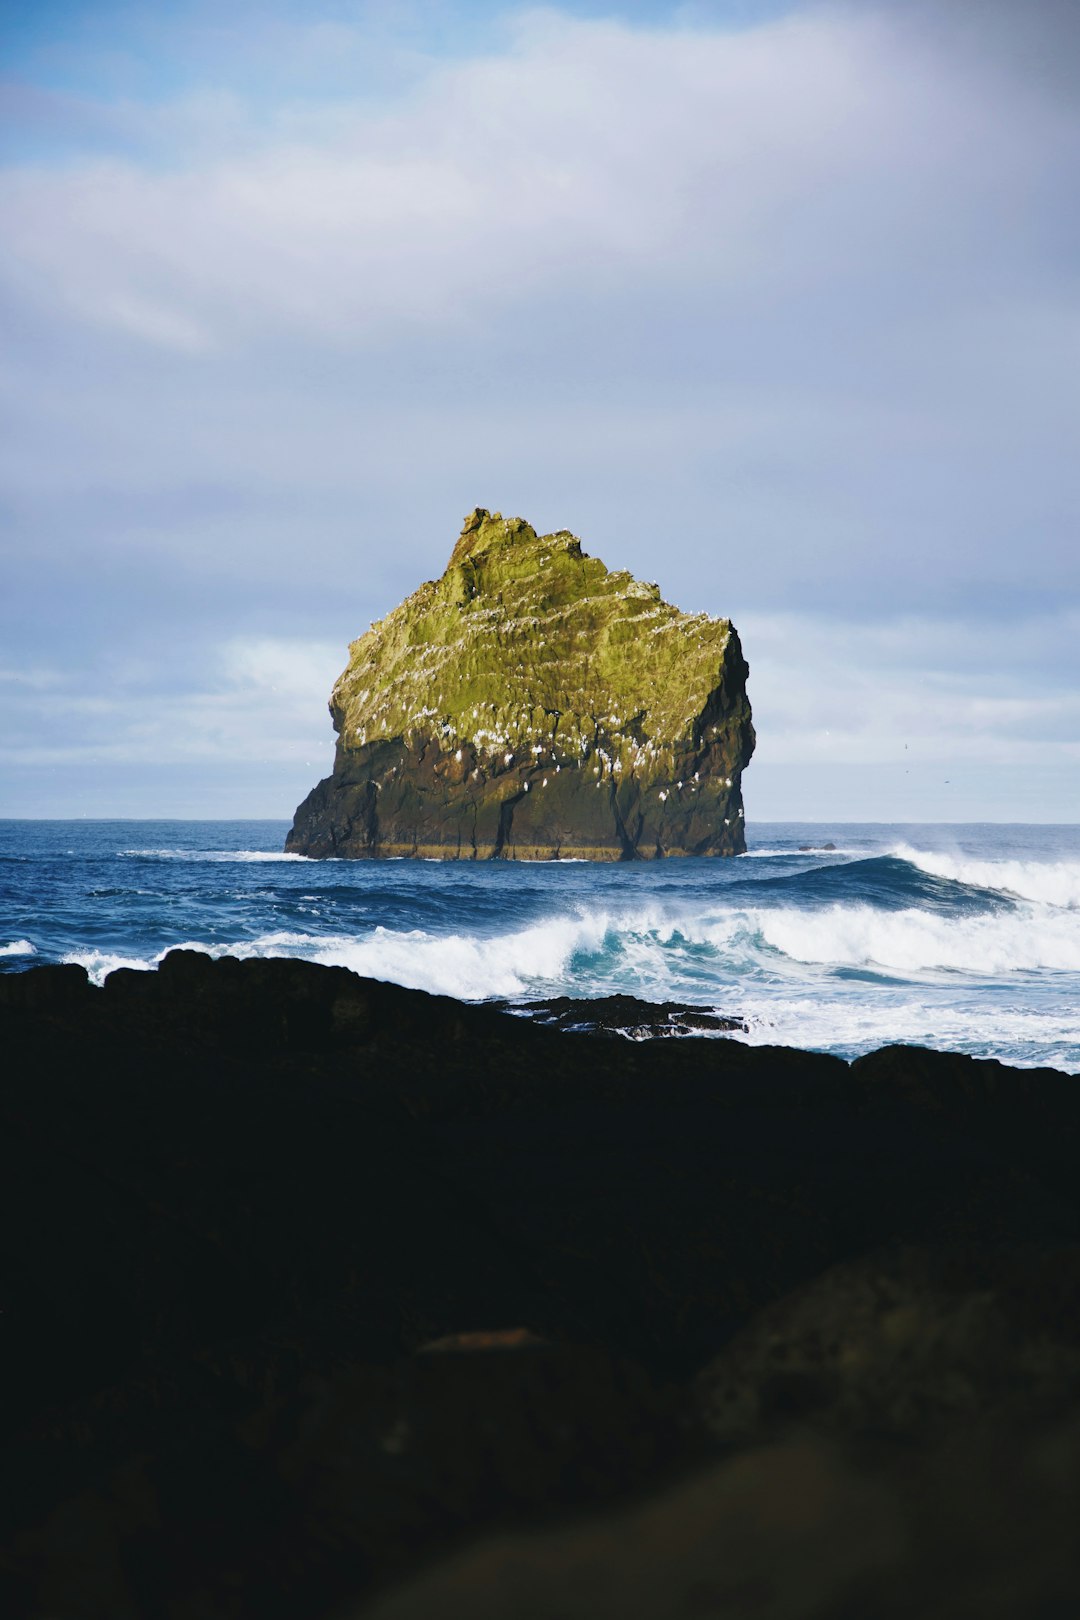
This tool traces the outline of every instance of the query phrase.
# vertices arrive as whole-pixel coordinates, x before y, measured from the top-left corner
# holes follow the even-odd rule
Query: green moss
[[[741,649],[729,621],[683,613],[660,597],[659,589],[588,556],[568,531],[539,536],[528,523],[478,509],[468,518],[441,579],[427,582],[351,646],[348,666],[336,683],[330,704],[340,741],[334,778],[321,786],[353,794],[300,811],[292,846],[322,853],[403,853],[411,849],[480,854],[603,852],[617,859],[636,854],[725,852],[742,847],[740,773],[754,746]],[[301,830],[304,814],[325,821],[325,837]],[[361,815],[356,794],[367,794]]]
[[[414,744],[436,737],[444,750],[468,745],[495,771],[507,752],[518,754],[540,744],[564,759],[590,757],[600,747],[624,768],[652,774],[658,755],[686,742],[720,675],[731,631],[728,621],[686,615],[662,600],[658,590],[583,554],[579,542],[567,533],[538,536],[528,524],[478,512],[469,519],[444,576],[423,586],[351,646],[349,663],[334,689],[333,708],[346,750],[398,736]]]

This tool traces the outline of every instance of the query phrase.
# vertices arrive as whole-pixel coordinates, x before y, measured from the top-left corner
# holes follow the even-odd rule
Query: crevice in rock
[[[614,820],[616,836],[621,846],[620,859],[625,862],[640,859],[636,845],[629,835],[617,801],[617,785],[613,777],[609,787],[609,801]]]

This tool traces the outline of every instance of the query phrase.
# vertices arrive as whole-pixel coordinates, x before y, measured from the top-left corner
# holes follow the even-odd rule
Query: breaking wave
[[[865,905],[835,906],[819,911],[778,910],[758,913],[758,925],[765,943],[794,961],[851,968],[884,969],[906,975],[943,971],[982,975],[998,975],[1042,969],[1080,971],[1080,916],[1054,915],[1027,909],[971,916],[945,917],[921,910],[881,911]]]
[[[34,961],[79,961],[99,984],[116,967],[152,969],[169,949],[187,947],[218,956],[299,958],[466,1000],[622,993],[687,1002],[747,1021],[749,1041],[808,1045],[849,1055],[898,1039],[1080,1070],[1080,829],[781,827],[757,838],[747,857],[728,861],[687,860],[622,866],[600,863],[324,862],[281,851],[287,827],[188,823],[83,828],[71,823],[10,834],[9,910],[0,912],[3,966],[16,973]]]
[[[62,955],[61,961],[67,964],[77,964],[85,968],[92,982],[100,986],[109,974],[119,969],[149,970],[156,967],[167,952],[163,951],[148,957],[139,957],[97,949],[70,951]]]
[[[898,845],[889,853],[927,874],[976,888],[980,888],[1057,907],[1080,908],[1080,861],[1039,861],[975,859],[962,855],[917,850],[905,845]]]
[[[575,951],[601,948],[604,930],[602,921],[556,919],[505,935],[432,934],[422,930],[393,930],[378,926],[360,937],[283,931],[266,934],[249,941],[222,943],[190,941],[175,947],[246,959],[257,957],[292,957],[349,969],[359,974],[461,999],[483,999],[524,995],[534,985],[559,981]],[[96,984],[118,967],[153,969],[164,958],[165,950],[142,959],[97,950],[70,952],[63,960],[82,964]]]
[[[1077,1027],[1075,1017],[1059,1011],[1007,1006],[996,1009],[991,1032],[985,1007],[954,1005],[941,998],[900,996],[883,1003],[817,993],[813,996],[792,996],[781,1002],[772,999],[745,997],[738,1006],[748,1028],[745,1034],[734,1037],[754,1045],[797,1046],[854,1056],[887,1044],[901,1043],[993,1056],[1020,1067],[1043,1066],[1069,1070],[1077,1068]]]
[[[690,913],[641,912],[621,916],[606,910],[582,910],[502,933],[394,929],[380,925],[356,935],[281,930],[232,943],[188,941],[181,947],[241,957],[294,956],[462,999],[518,995],[572,978],[600,994],[631,975],[657,993],[682,994],[700,983],[709,965],[744,974],[756,965],[840,968],[908,977],[949,973],[990,976],[1041,970],[1080,972],[1080,914],[1043,912],[1028,908],[949,918],[916,909],[888,911],[865,905],[836,905],[813,910],[787,906]],[[81,962],[95,978],[117,966],[155,966],[165,952],[140,960],[99,951],[69,953],[65,960]]]

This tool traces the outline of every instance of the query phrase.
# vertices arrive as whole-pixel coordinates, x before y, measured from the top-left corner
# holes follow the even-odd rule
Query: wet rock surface
[[[310,856],[624,860],[684,854],[721,856],[745,849],[741,775],[755,747],[742,649],[730,621],[683,613],[663,600],[657,586],[608,568],[567,531],[540,536],[526,521],[477,508],[467,519],[442,578],[427,582],[350,647],[348,665],[336,684],[329,704],[338,739],[334,770],[299,806],[286,848]]]
[[[0,1384],[0,1607],[13,1615],[198,1617],[389,1615],[1065,1616],[1080,1602],[1075,1530],[1080,1502],[1080,1376],[1078,1350],[1080,1092],[1073,1077],[894,1047],[855,1062],[722,1040],[605,1041],[300,962],[218,960],[175,951],[156,973],[115,972],[98,991],[78,968],[46,968],[0,977],[0,1273],[4,1377]]]
[[[492,1005],[531,1019],[543,1025],[565,1031],[606,1036],[623,1036],[636,1040],[673,1037],[692,1034],[746,1032],[743,1020],[719,1015],[707,1008],[676,1002],[652,1003],[627,994],[614,994],[606,997],[576,998],[565,996],[529,1001],[496,1001]]]

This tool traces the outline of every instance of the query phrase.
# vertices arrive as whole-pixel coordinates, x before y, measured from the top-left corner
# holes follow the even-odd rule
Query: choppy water
[[[808,1046],[851,1056],[890,1041],[913,1042],[1080,1071],[1080,827],[750,824],[747,857],[622,865],[575,863],[318,862],[281,854],[285,822],[121,822],[0,822],[0,972],[50,961],[80,961],[98,981],[115,966],[152,967],[167,949],[184,944],[216,954],[297,956],[464,998],[603,994],[624,989],[652,999],[679,998],[747,1019],[750,1041]]]

